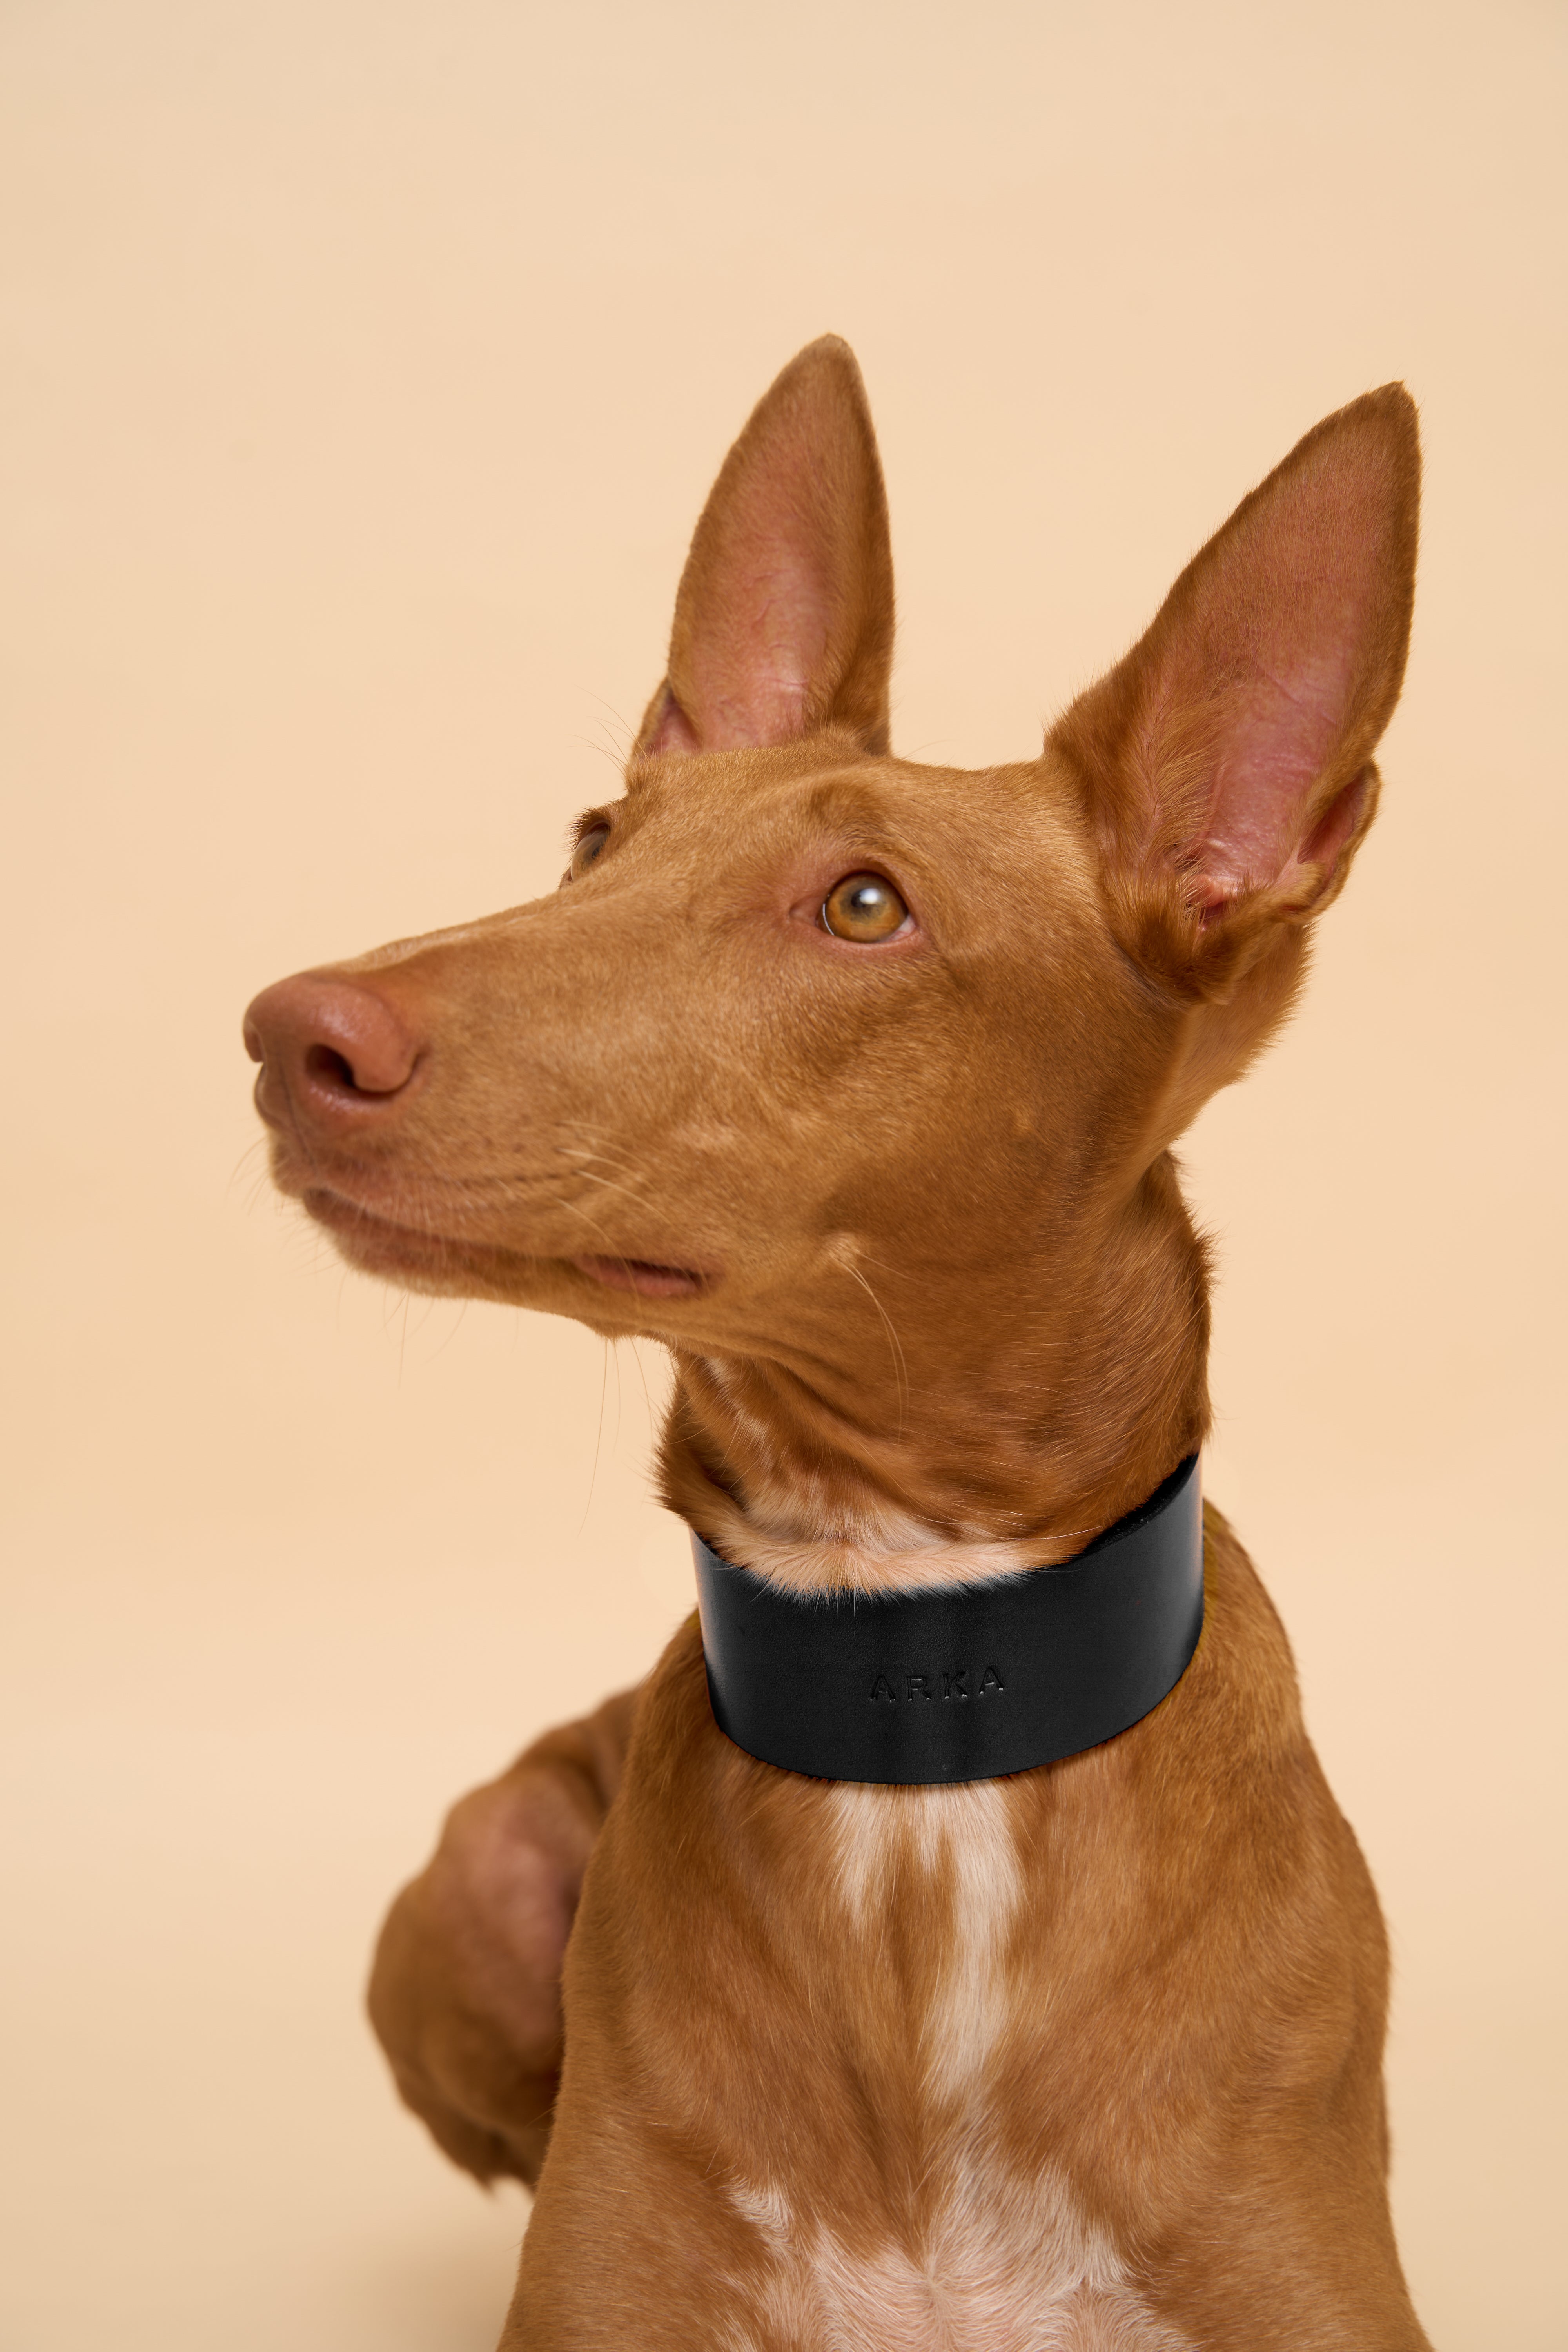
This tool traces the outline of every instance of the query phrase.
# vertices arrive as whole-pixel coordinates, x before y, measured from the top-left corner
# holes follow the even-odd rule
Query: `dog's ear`
[[[1050,746],[1068,760],[1098,843],[1112,921],[1128,951],[1179,985],[1207,995],[1249,965],[1282,928],[1298,928],[1337,893],[1374,810],[1379,781],[1371,755],[1397,700],[1407,651],[1415,567],[1419,456],[1415,404],[1400,384],[1368,394],[1317,425],[1186,567],[1143,639],[1105,678],[1077,699],[1053,731]]]
[[[871,751],[887,750],[893,619],[891,557],[883,478],[859,369],[847,343],[828,335],[807,346],[788,364],[757,406],[725,461],[697,528],[678,594],[667,675],[644,717],[635,751],[644,755],[779,744],[832,725],[852,732]]]

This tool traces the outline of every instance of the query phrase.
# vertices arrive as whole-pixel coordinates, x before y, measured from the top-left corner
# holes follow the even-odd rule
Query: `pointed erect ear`
[[[1371,755],[1397,700],[1407,651],[1415,563],[1419,462],[1415,406],[1396,383],[1363,396],[1311,431],[1183,572],[1146,635],[1108,677],[1076,700],[1052,733],[1051,746],[1068,759],[1099,843],[1111,917],[1126,948],[1169,976],[1205,989],[1247,965],[1281,924],[1297,926],[1335,895],[1374,810],[1379,781]]]
[[[893,623],[890,546],[881,471],[859,370],[847,343],[830,335],[809,345],[789,363],[758,405],[726,460],[697,528],[678,595],[667,677],[645,715],[636,748],[643,755],[779,744],[831,725],[849,730],[870,751],[886,751]]]

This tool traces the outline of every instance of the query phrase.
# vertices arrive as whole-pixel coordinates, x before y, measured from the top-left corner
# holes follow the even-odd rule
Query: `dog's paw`
[[[369,1989],[369,2012],[405,2103],[424,2120],[447,2156],[484,2182],[504,2174],[534,2183],[548,2143],[562,2054],[561,1969],[587,1861],[618,1781],[629,1735],[635,1694],[609,1699],[592,1717],[547,1734],[499,1780],[473,1792],[453,1808],[430,1865],[396,1898],[381,1935]]]

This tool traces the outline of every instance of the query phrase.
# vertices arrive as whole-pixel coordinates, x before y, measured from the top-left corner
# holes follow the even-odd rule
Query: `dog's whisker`
[[[609,1350],[609,1343],[605,1339],[602,1344],[601,1385],[595,1445],[588,1490],[577,1532],[580,1538],[586,1527],[595,1495],[603,1439]]]
[[[858,1283],[870,1299],[881,1321],[892,1356],[898,1409],[898,1441],[902,1444],[908,1394],[907,1362],[902,1346],[890,1318],[869,1284],[856,1265],[836,1258],[834,1262],[837,1268]]]

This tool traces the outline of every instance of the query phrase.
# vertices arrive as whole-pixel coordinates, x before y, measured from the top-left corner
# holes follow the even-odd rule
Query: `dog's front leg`
[[[381,1934],[369,1990],[370,2014],[405,2104],[423,2119],[447,2155],[485,2182],[503,2173],[534,2183],[549,2140],[562,2056],[561,1967],[588,1858],[619,1782],[637,1694],[628,1691],[606,1700],[592,1717],[545,1734],[498,1780],[469,1793],[451,1811],[431,1864],[396,1898]]]

